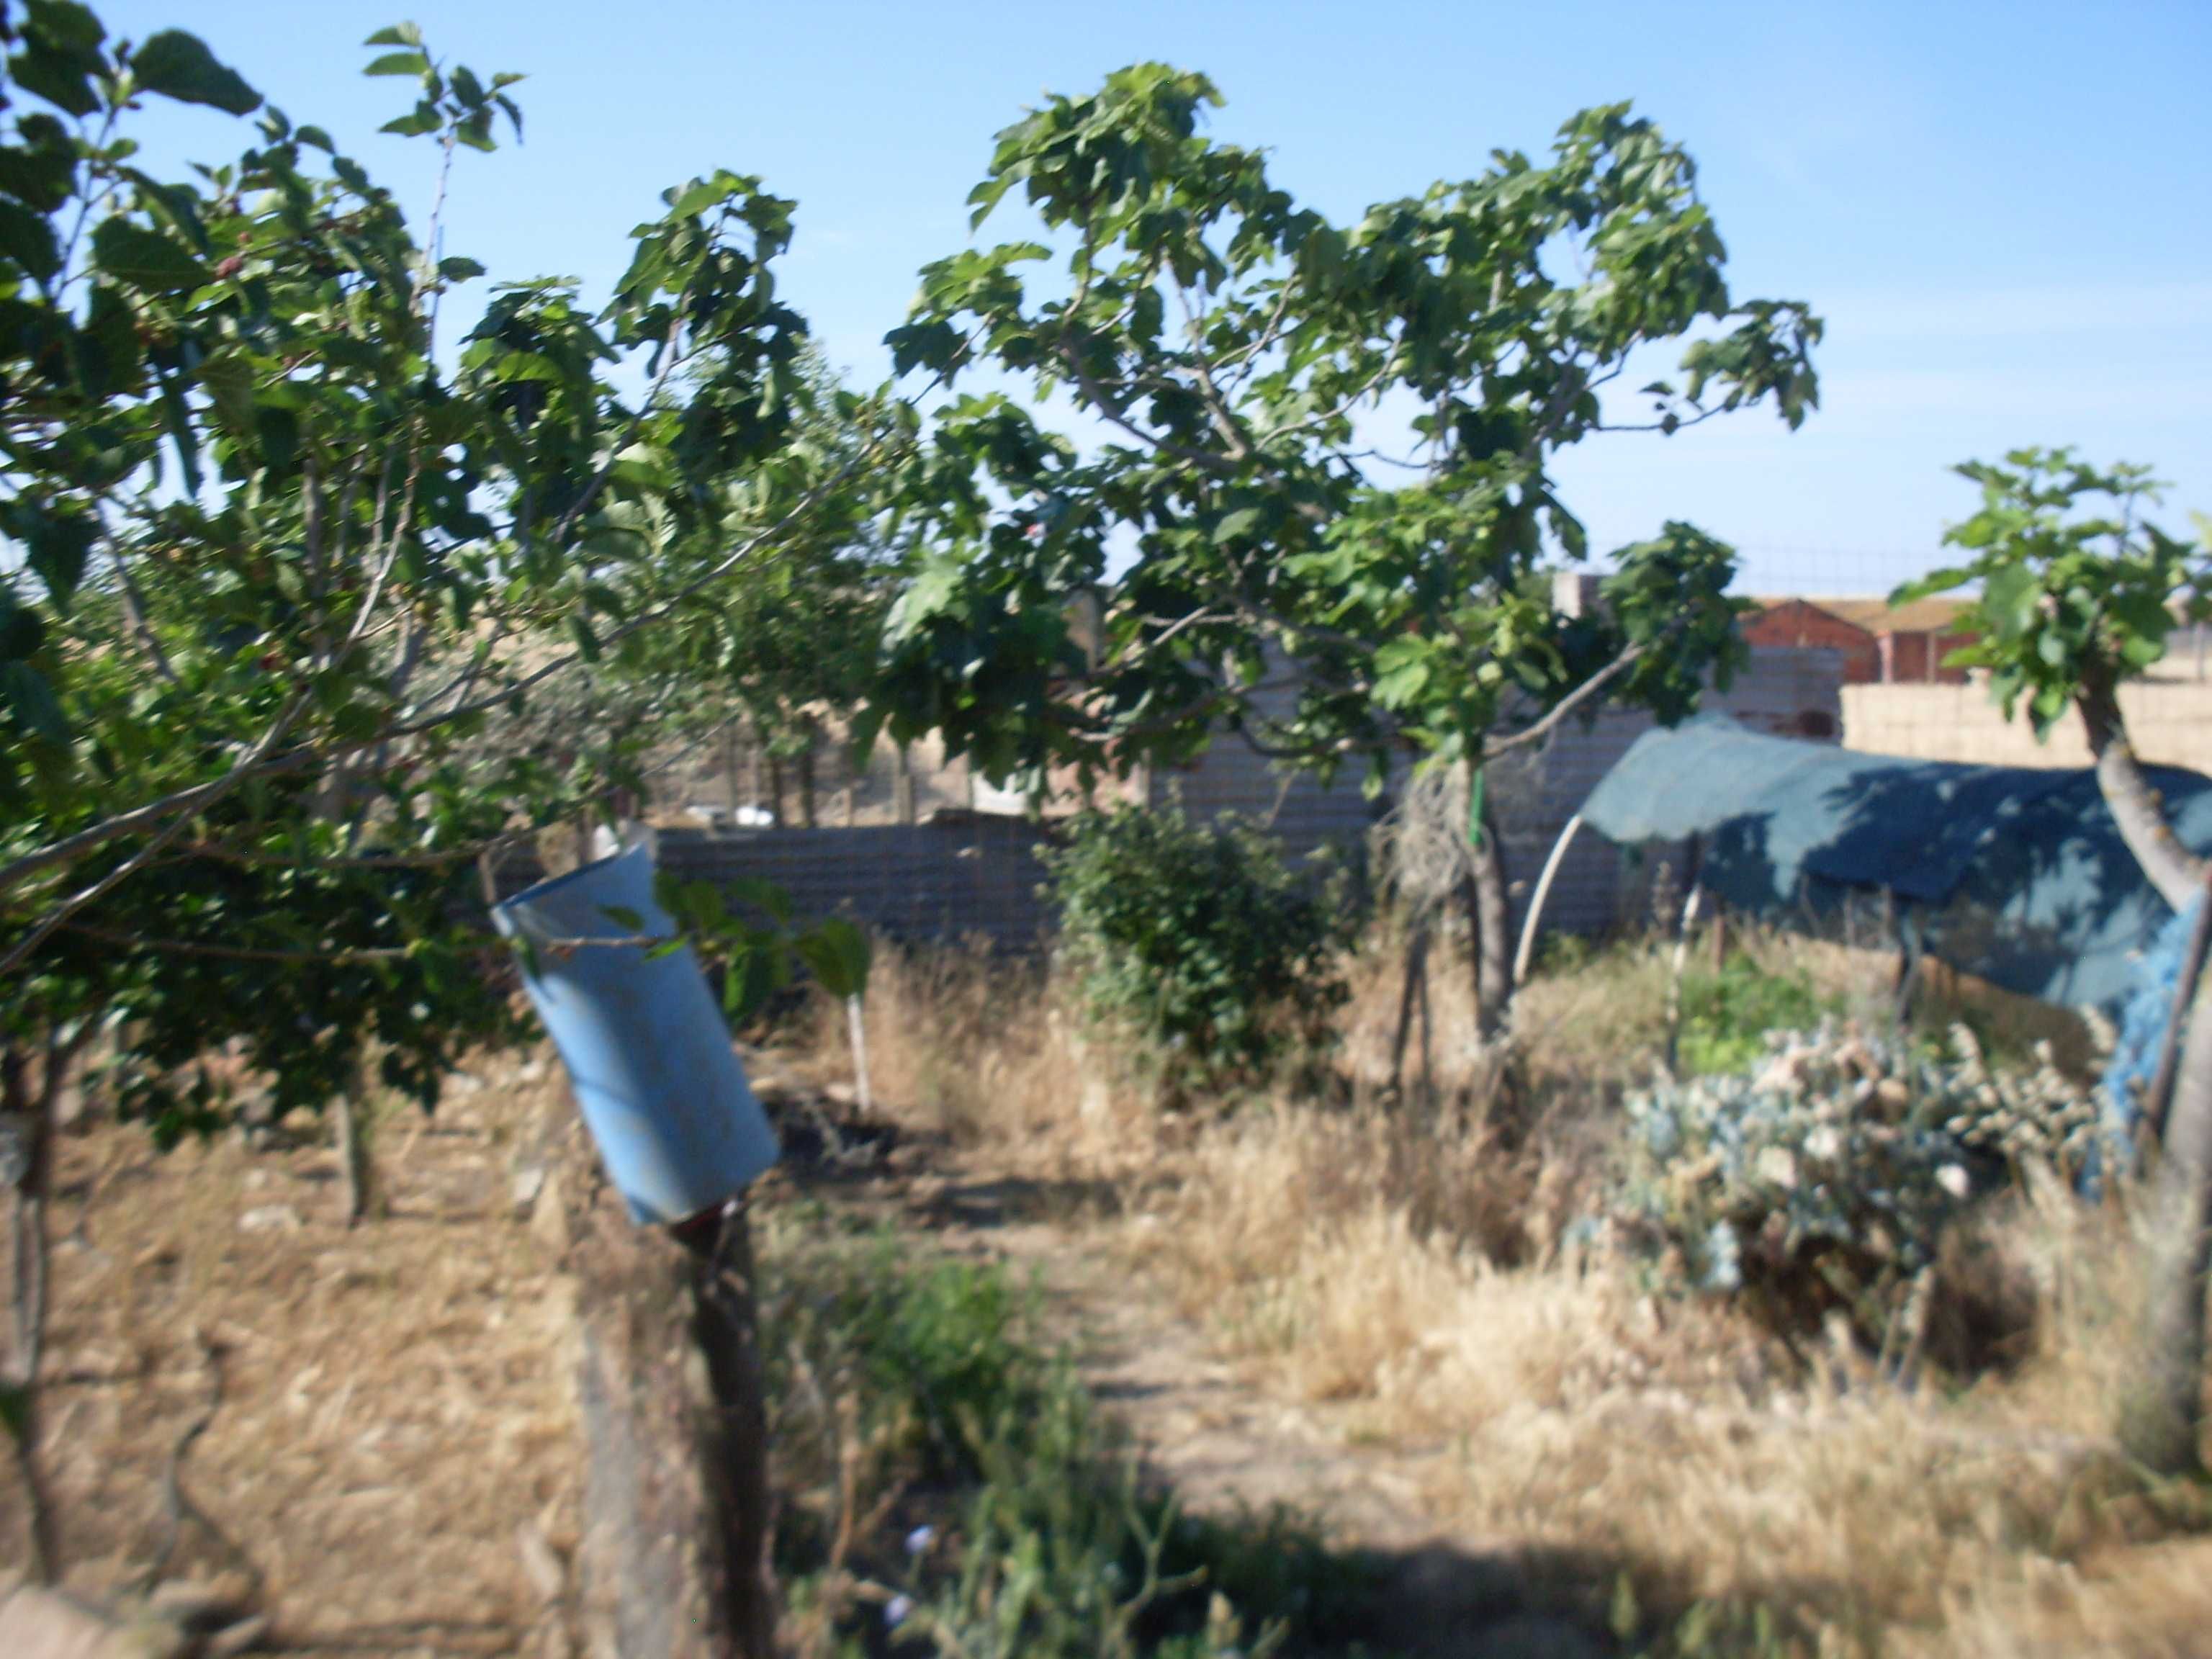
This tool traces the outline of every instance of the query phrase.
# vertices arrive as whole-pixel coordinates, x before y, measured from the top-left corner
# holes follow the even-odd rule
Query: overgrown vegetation
[[[1116,1253],[1159,1282],[1289,1411],[1313,1413],[1319,1433],[1390,1446],[1392,1468],[1419,1467],[1419,1503],[1446,1531],[1515,1541],[1518,1567],[1485,1617],[1559,1621],[1624,1652],[1735,1656],[2113,1650],[2183,1650],[2209,1605],[2178,1564],[2201,1561],[2202,1504],[2131,1471],[2102,1431],[2126,1375],[2125,1334],[2138,1297],[2124,1190],[2100,1206],[2081,1202],[2062,1180],[2079,1151],[2085,1073],[1937,1051],[1923,1038],[1867,1072],[1838,1060],[1839,1035],[1777,1097],[1864,1102],[1838,1117],[1838,1176],[1910,1178],[1929,1203],[1922,1232],[1854,1194],[1819,1191],[1805,1155],[1796,1188],[1759,1181],[1755,1143],[1742,1182],[1712,1180],[1712,1192],[1755,1193],[1766,1209],[1741,1220],[1747,1241],[1791,1201],[1838,1205],[1861,1243],[1887,1225],[1888,1269],[1869,1260],[1855,1301],[1817,1279],[1818,1230],[1789,1265],[1815,1285],[1813,1328],[1778,1326],[1749,1291],[1655,1296],[1647,1256],[1589,1235],[1641,1155],[1624,1126],[1620,1091],[1650,1079],[1665,1047],[1668,949],[1644,940],[1604,948],[1528,984],[1516,1014],[1532,1060],[1512,1137],[1501,1139],[1480,1094],[1420,1112],[1386,1104],[1382,1085],[1397,998],[1393,960],[1352,957],[1334,1066],[1356,1085],[1349,1107],[1275,1090],[1267,1109],[1175,1127],[1143,1089],[1084,1073],[1064,986],[972,958],[902,957],[880,986],[885,1109],[953,1133],[993,1163],[1114,1189],[1116,1203],[1069,1217],[1078,1249]],[[1810,988],[1816,1006],[1887,1012],[1895,964],[1889,956],[1750,933],[1746,957]],[[1929,1261],[1918,1364],[1904,1364],[1914,1280],[1896,1261]],[[1445,1069],[1468,1052],[1472,1009],[1443,1005]],[[1793,1156],[1823,1150],[1816,1110],[1792,1099]],[[1920,1115],[1874,1098],[1885,1081],[1910,1079],[1927,1095]],[[1684,1085],[1713,1094],[1749,1091],[1756,1077]],[[1819,1313],[1852,1318],[1874,1309],[1838,1341]],[[1965,1203],[1943,1183],[1954,1162],[1970,1177]],[[838,1065],[834,1029],[824,1024],[824,1075]]]
[[[1297,1650],[1343,1632],[1356,1610],[1364,1580],[1285,1516],[1237,1525],[1194,1518],[1139,1477],[1133,1450],[1093,1407],[1066,1358],[1047,1342],[1035,1302],[1001,1268],[913,1256],[911,1240],[840,1231],[825,1212],[803,1207],[781,1215],[765,1239],[763,1322],[772,1333],[770,1386],[779,1483],[787,1496],[776,1548],[803,1653],[934,1653],[946,1659],[1222,1659]]]
[[[1078,819],[1065,844],[1043,854],[1060,918],[1060,950],[1091,1014],[1134,1034],[1177,1087],[1256,1079],[1287,1059],[1316,1055],[1330,1039],[1330,1017],[1347,995],[1336,959],[1354,927],[1346,884],[1291,868],[1277,844],[1257,826],[1232,817],[1203,824],[1174,805],[1163,810],[1088,813]]]

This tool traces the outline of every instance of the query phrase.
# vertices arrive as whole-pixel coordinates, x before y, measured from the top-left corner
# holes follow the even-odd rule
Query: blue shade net
[[[1782,923],[1832,916],[1852,893],[1887,892],[1929,955],[2006,990],[2068,1006],[2094,1008],[2116,1024],[2118,1042],[2102,1083],[2107,1135],[2084,1176],[2093,1191],[2103,1162],[2124,1170],[2132,1157],[2134,1127],[2160,1056],[2195,912],[2176,916],[2126,848],[2091,769],[1977,766],[1875,755],[1753,732],[1723,717],[1703,717],[1641,737],[1598,784],[1582,810],[1586,823],[1622,846],[1702,838],[1701,882],[1729,904]],[[2212,853],[2212,781],[2191,771],[2144,768],[2180,843],[2198,854]]]
[[[2107,1157],[2115,1169],[2124,1170],[2132,1161],[2138,1121],[2163,1049],[2188,949],[2203,898],[2163,926],[2143,954],[2127,996],[2118,1008],[2116,1045],[2101,1080],[2105,1132],[2083,1169],[2085,1188],[2094,1194]]]
[[[2135,989],[2139,965],[2173,915],[2124,846],[2090,770],[1963,765],[1887,757],[1752,732],[1724,718],[1704,717],[1640,738],[1599,783],[1582,809],[1585,823],[1624,847],[1702,838],[1701,882],[1729,905],[1780,921],[1832,915],[1850,893],[1887,892],[1914,922],[1926,951],[1955,968],[2016,994],[2116,1016]],[[2147,767],[2179,841],[2196,852],[2212,852],[2212,782],[2191,772]]]

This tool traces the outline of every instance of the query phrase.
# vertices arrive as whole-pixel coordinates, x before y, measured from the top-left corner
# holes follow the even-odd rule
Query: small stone
[[[264,1614],[252,1616],[235,1623],[205,1640],[199,1650],[204,1659],[232,1659],[232,1656],[247,1653],[260,1646],[270,1634],[270,1620]]]
[[[526,1218],[532,1215],[547,1185],[550,1172],[543,1164],[532,1164],[516,1170],[512,1177],[511,1194],[514,1208],[518,1218]]]
[[[549,1254],[556,1259],[564,1256],[571,1243],[564,1196],[558,1172],[548,1173],[530,1214],[531,1231]]]
[[[561,1601],[567,1589],[567,1569],[544,1532],[534,1521],[525,1520],[516,1529],[516,1545],[524,1572],[543,1603],[550,1605]]]
[[[0,1601],[0,1652],[11,1659],[173,1659],[185,1650],[185,1638],[173,1626],[156,1620],[126,1626],[67,1595],[25,1586]]]
[[[297,1231],[302,1227],[303,1222],[299,1212],[289,1205],[277,1204],[254,1207],[245,1212],[239,1218],[238,1227],[240,1231]]]
[[[248,1615],[244,1584],[240,1583],[171,1580],[156,1586],[148,1597],[148,1606],[154,1613],[192,1634],[227,1628]]]

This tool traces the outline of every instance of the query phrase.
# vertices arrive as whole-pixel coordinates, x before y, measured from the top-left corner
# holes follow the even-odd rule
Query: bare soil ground
[[[507,1151],[558,1078],[540,1060],[490,1088],[461,1088],[432,1121],[410,1110],[386,1120],[375,1150],[385,1213],[353,1230],[343,1226],[331,1148],[278,1133],[256,1151],[230,1138],[159,1154],[139,1127],[104,1124],[61,1143],[45,1435],[70,1584],[97,1595],[130,1589],[168,1551],[166,1574],[226,1582],[275,1614],[268,1647],[300,1655],[565,1653],[561,1576],[573,1534],[578,1460],[561,1338],[563,1289],[549,1243],[517,1214]],[[0,1480],[0,1560],[23,1559],[25,1504],[11,1465]],[[211,1528],[165,1502],[165,1476],[187,1430],[205,1419],[177,1470],[180,1491]]]

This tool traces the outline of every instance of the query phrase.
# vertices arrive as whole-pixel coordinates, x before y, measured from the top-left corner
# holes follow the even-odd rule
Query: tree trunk
[[[335,1097],[332,1106],[334,1142],[338,1158],[343,1224],[350,1229],[364,1220],[369,1206],[373,1176],[365,1100],[359,1097],[367,1085],[362,1079]]]
[[[801,827],[811,830],[817,827],[816,776],[816,749],[817,735],[810,721],[805,730],[807,746],[797,757],[798,781]]]
[[[1395,1096],[1402,1093],[1404,1060],[1417,1009],[1426,1010],[1426,961],[1432,932],[1425,908],[1412,920],[1405,956],[1400,1005],[1392,1048],[1390,1089]],[[1425,1024],[1425,1079],[1426,1049]]]
[[[75,1048],[49,1042],[37,1088],[30,1086],[28,1056],[12,1045],[0,1054],[0,1094],[13,1135],[14,1185],[10,1216],[13,1261],[13,1365],[6,1384],[11,1395],[12,1439],[27,1498],[30,1575],[39,1583],[52,1583],[60,1577],[60,1555],[52,1498],[46,1483],[43,1455],[40,1379],[49,1291],[49,1249],[46,1214],[52,1184],[53,1107]]]
[[[915,792],[909,753],[906,744],[895,745],[893,755],[893,805],[896,821],[901,824],[910,825],[916,822]]]
[[[2212,1025],[2201,995],[2191,1012],[2162,1150],[2151,1183],[2145,1303],[2136,1366],[2120,1412],[2119,1435],[2124,1449],[2146,1468],[2168,1474],[2202,1473],[2199,1433],[2202,1428],[2207,1294],[2212,1285]],[[2112,685],[2085,685],[2076,698],[2103,795],[2129,848],[2152,884],[2178,912],[2196,900],[2206,884],[2208,863],[2181,845],[2165,819],[2158,796],[2139,767]]]
[[[2199,1443],[2202,1425],[2208,1288],[2212,1288],[2212,1021],[2200,996],[2190,1022],[2164,1146],[2151,1182],[2146,1299],[2136,1362],[2118,1427],[2122,1444],[2133,1459],[2160,1474],[2201,1474]]]
[[[2124,726],[2114,690],[2108,686],[2084,685],[2076,704],[2095,764],[2099,785],[2124,841],[2150,882],[2177,911],[2187,908],[2204,884],[2208,863],[2182,846],[2164,817],[2159,796],[2142,773]]]
[[[770,806],[775,825],[781,828],[784,823],[783,799],[784,793],[783,770],[781,758],[771,750],[767,758],[769,794],[772,798]]]
[[[1476,1031],[1479,1042],[1487,1045],[1504,1030],[1510,1011],[1512,943],[1505,863],[1495,820],[1486,799],[1479,811],[1471,849],[1470,872],[1466,884],[1474,938]]]

